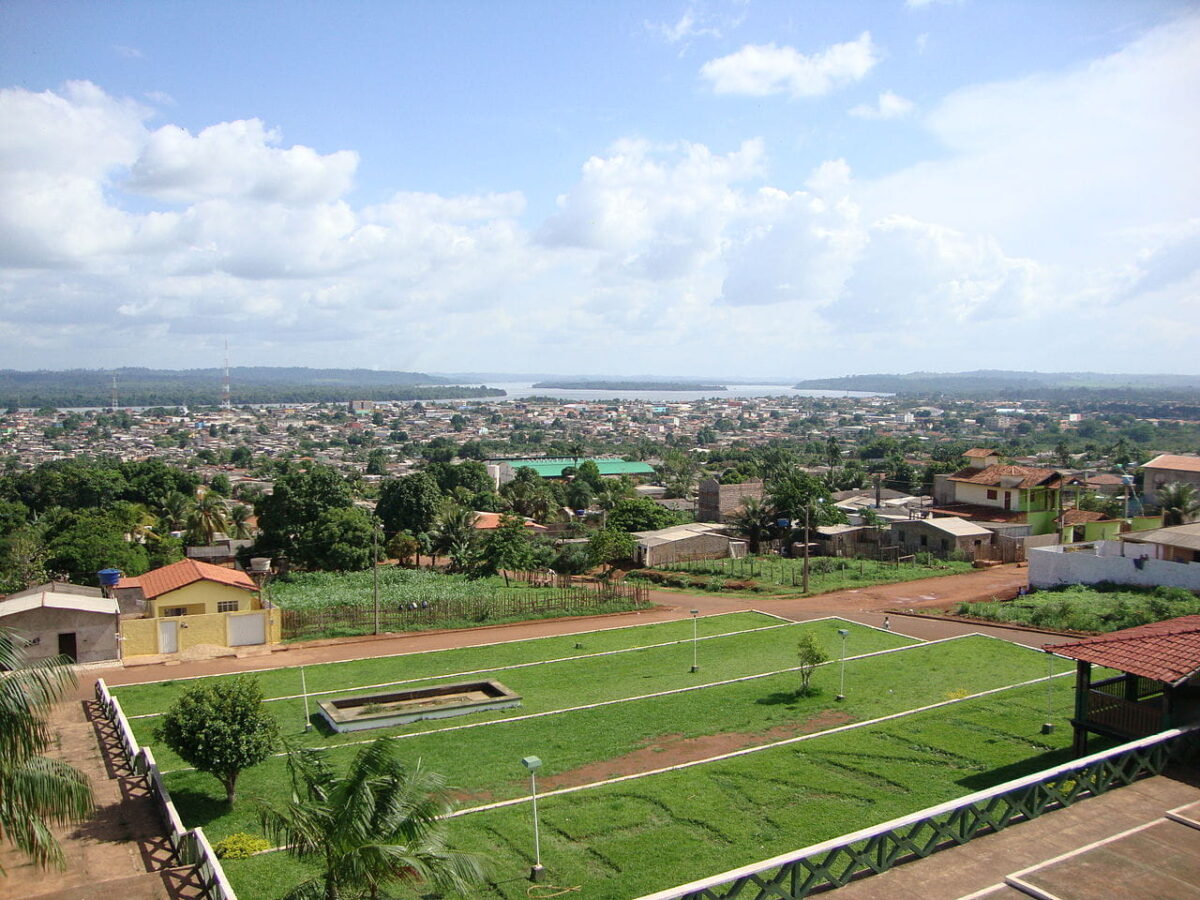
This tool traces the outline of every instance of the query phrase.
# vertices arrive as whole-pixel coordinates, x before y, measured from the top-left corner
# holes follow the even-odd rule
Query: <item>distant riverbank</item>
[[[694,383],[665,382],[612,381],[546,381],[532,384],[532,389],[584,390],[589,391],[640,391],[673,392],[685,391],[700,392],[723,392],[729,389],[723,385]]]

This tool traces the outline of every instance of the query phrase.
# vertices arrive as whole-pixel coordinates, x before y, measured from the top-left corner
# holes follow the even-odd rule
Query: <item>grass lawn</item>
[[[583,888],[577,896],[593,898],[631,898],[811,844],[1066,761],[1071,729],[1061,726],[1048,737],[1038,733],[1046,714],[1046,686],[1036,684],[852,730],[681,770],[541,799],[542,855],[552,885]],[[526,873],[532,861],[532,828],[528,803],[517,806],[468,814],[451,821],[451,845],[486,852],[494,862],[496,883],[476,896],[512,900],[528,897]],[[226,864],[241,900],[272,900],[304,876],[293,860],[279,853]],[[1059,678],[1053,684],[1053,704],[1060,724],[1070,711],[1070,678]],[[993,669],[992,650],[1006,645],[972,639],[975,660]],[[823,705],[831,699],[833,670],[819,672],[821,694],[811,700]],[[847,705],[857,711],[869,690],[849,690]],[[915,649],[884,657],[899,662],[919,655]],[[545,750],[546,774],[553,775],[557,759]],[[857,672],[851,684],[859,685],[863,676]]]
[[[816,672],[814,696],[797,699],[798,676],[791,672],[649,698],[625,699],[650,692],[717,680],[707,662],[719,647],[738,643],[741,656],[754,661],[759,672],[777,648],[784,666],[795,665],[794,649],[800,630],[810,631],[828,644],[837,643],[837,628],[848,624],[832,620],[710,640],[700,673],[690,674],[690,654],[675,645],[676,659],[657,658],[658,650],[547,664],[508,672],[502,679],[528,699],[523,709],[469,718],[493,724],[462,728],[443,720],[339,737],[341,743],[361,742],[383,734],[402,735],[406,753],[446,776],[468,806],[523,796],[527,786],[517,760],[533,752],[547,761],[546,783],[589,783],[631,770],[642,771],[670,763],[680,743],[721,736],[715,750],[702,743],[690,758],[700,758],[747,746],[759,745],[852,721],[869,719],[1046,675],[1044,655],[981,636],[913,646],[889,653],[846,662],[847,702],[835,704],[841,670],[836,660]],[[180,762],[164,748],[155,749],[184,822],[203,826],[213,841],[235,831],[257,831],[252,796],[284,800],[289,791],[284,761],[278,757],[246,772],[239,784],[240,803],[229,812],[215,778],[195,772],[171,769]],[[609,681],[610,703],[604,706],[524,719],[512,718],[539,708],[562,709],[556,702],[577,705],[597,697],[592,682],[602,678],[597,662],[607,662],[623,673]],[[862,644],[873,634],[882,643],[898,636],[854,626],[849,641]],[[344,746],[329,753],[332,765],[342,765],[355,750]],[[627,667],[638,660],[650,665],[638,674]],[[306,743],[338,743],[313,733]],[[744,642],[755,637],[759,646],[747,649]],[[730,677],[730,660],[720,676]]]
[[[464,648],[385,656],[314,665],[304,667],[308,690],[313,693],[412,679],[428,679],[465,672],[569,658],[590,654],[692,640],[693,627],[690,621],[678,620]],[[162,712],[188,687],[200,680],[226,679],[234,676],[210,676],[203,679],[176,679],[112,688],[127,716],[133,717]],[[761,613],[747,612],[697,618],[696,629],[701,638],[787,624],[779,618]],[[255,674],[267,699],[300,695],[301,689],[299,667],[269,669]]]
[[[663,587],[741,596],[748,592],[784,595],[803,595],[803,560],[773,556],[761,556],[742,559],[700,560],[684,562],[654,570],[642,570],[631,573],[629,577]],[[873,560],[815,557],[810,560],[809,595],[846,589],[901,582],[968,572],[972,570],[971,563],[939,561],[933,566],[906,564],[897,565]]]

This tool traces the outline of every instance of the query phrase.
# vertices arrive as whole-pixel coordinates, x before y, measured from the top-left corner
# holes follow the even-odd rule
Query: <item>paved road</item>
[[[936,639],[978,631],[1030,646],[1066,639],[1053,634],[904,615],[901,611],[912,610],[916,612],[952,605],[961,601],[1013,596],[1026,581],[1026,568],[1010,565],[929,579],[841,591],[805,598],[749,594],[745,597],[657,590],[649,593],[656,606],[649,610],[603,616],[547,620],[450,631],[409,633],[277,646],[248,652],[239,657],[97,668],[82,673],[78,698],[89,698],[96,676],[113,685],[247,671],[471,646],[689,618],[692,608],[705,615],[755,609],[797,621],[836,616],[879,627],[888,615],[894,631],[925,639]]]

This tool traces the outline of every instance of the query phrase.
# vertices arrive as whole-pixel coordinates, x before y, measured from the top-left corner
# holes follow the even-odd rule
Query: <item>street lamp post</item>
[[[809,548],[810,506],[806,503],[804,511],[805,515],[804,544],[802,590],[805,595],[809,592],[809,569],[810,553]]]
[[[846,647],[846,640],[849,633],[847,629],[838,629],[838,633],[841,637],[840,687],[836,700],[842,702],[845,698],[845,669]]]
[[[380,614],[378,572],[378,524],[373,520],[371,524],[372,536],[372,555],[373,589],[374,627],[374,635],[380,635]]]
[[[697,623],[698,609],[692,609],[691,614],[693,618],[693,663],[690,671],[694,673],[699,671],[698,660],[698,625]]]
[[[530,773],[531,785],[532,810],[535,851],[535,862],[530,871],[530,881],[537,882],[543,878],[545,870],[541,863],[540,850],[540,838],[537,805],[536,771],[541,767],[542,761],[536,756],[526,756],[520,761]]]

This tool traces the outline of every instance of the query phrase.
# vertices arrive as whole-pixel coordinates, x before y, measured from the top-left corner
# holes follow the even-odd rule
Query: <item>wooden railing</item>
[[[209,900],[238,900],[218,859],[201,828],[187,829],[181,820],[150,748],[139,746],[118,700],[111,695],[103,679],[98,679],[95,686],[95,698],[101,710],[117,730],[129,769],[136,774],[145,776],[151,792],[158,804],[159,811],[168,830],[176,858],[181,864],[194,866],[203,883]]]
[[[1123,736],[1138,737],[1155,733],[1163,727],[1163,705],[1161,697],[1131,701],[1104,691],[1092,689],[1087,693],[1086,724],[1097,725]]]

